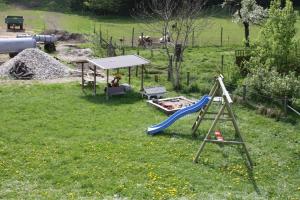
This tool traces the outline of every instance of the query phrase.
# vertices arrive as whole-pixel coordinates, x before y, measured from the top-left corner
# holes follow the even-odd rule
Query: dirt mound
[[[23,66],[27,66],[21,69],[22,74],[25,74],[24,70],[27,69],[29,70],[27,71],[33,74],[30,78],[35,80],[39,80],[54,79],[66,77],[70,75],[70,69],[66,66],[61,63],[51,56],[38,49],[26,49],[17,55],[17,56],[1,65],[0,68],[0,76],[5,77],[12,79],[15,79],[19,76],[15,76],[16,72],[16,68],[21,62]],[[19,69],[17,74],[20,74]],[[14,72],[14,74],[11,73]]]
[[[86,42],[85,36],[83,34],[75,33],[70,33],[66,31],[58,30],[46,30],[40,34],[50,35],[53,34],[58,38],[58,41],[73,41],[82,42]]]

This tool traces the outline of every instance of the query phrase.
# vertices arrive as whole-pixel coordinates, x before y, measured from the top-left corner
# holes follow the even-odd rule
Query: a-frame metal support
[[[192,133],[195,137],[196,133],[196,132],[204,118],[207,113],[208,115],[208,111],[216,96],[219,89],[222,93],[222,97],[223,103],[221,107],[214,118],[209,130],[200,146],[200,147],[194,159],[194,162],[198,162],[200,155],[205,147],[206,143],[229,144],[242,145],[243,149],[245,153],[250,167],[254,166],[253,165],[252,161],[243,139],[239,128],[234,114],[232,110],[231,105],[233,102],[229,94],[224,85],[222,76],[219,76],[216,80],[214,85],[210,93],[211,98],[209,102],[206,107],[203,108],[200,112],[192,128]],[[223,120],[225,119],[220,117],[224,114],[225,109],[226,110],[226,114],[229,117],[224,120],[231,121],[235,130],[235,140],[231,141],[221,140],[217,140],[211,139],[210,134],[212,134],[216,126],[219,121]]]

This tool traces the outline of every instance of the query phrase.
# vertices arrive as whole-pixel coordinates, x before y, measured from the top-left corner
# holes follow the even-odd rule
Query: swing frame
[[[225,86],[223,81],[224,77],[220,74],[216,79],[214,85],[209,94],[210,100],[206,106],[202,109],[200,111],[195,122],[194,123],[192,129],[192,135],[196,137],[196,132],[200,125],[203,120],[214,120],[210,127],[208,132],[203,140],[195,157],[193,162],[197,163],[199,160],[201,154],[205,147],[206,143],[222,144],[235,145],[241,145],[245,153],[250,167],[254,166],[253,165],[250,155],[248,151],[245,143],[242,136],[232,108],[233,101],[228,92]],[[213,132],[218,122],[222,121],[231,121],[233,126],[235,130],[235,139],[230,141],[222,140],[222,141],[214,139],[210,139],[210,136]],[[222,95],[222,105],[218,112],[209,112],[209,109],[214,101],[214,99],[219,91]],[[208,114],[212,114],[215,117],[206,118],[204,117]],[[228,117],[223,117],[226,115]]]

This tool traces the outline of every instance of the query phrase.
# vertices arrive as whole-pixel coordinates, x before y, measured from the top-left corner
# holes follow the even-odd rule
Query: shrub
[[[252,70],[251,75],[248,76],[245,80],[246,83],[250,89],[256,93],[273,98],[282,98],[286,96],[291,99],[299,98],[300,96],[300,81],[299,77],[295,75],[295,72],[289,72],[289,73],[285,75],[281,75],[280,73],[273,69],[269,70],[265,68],[261,67],[262,68],[256,68]]]

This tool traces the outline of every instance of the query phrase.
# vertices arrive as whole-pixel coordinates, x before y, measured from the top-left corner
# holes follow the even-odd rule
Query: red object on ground
[[[224,141],[224,139],[220,131],[215,131],[215,136],[218,141]]]

